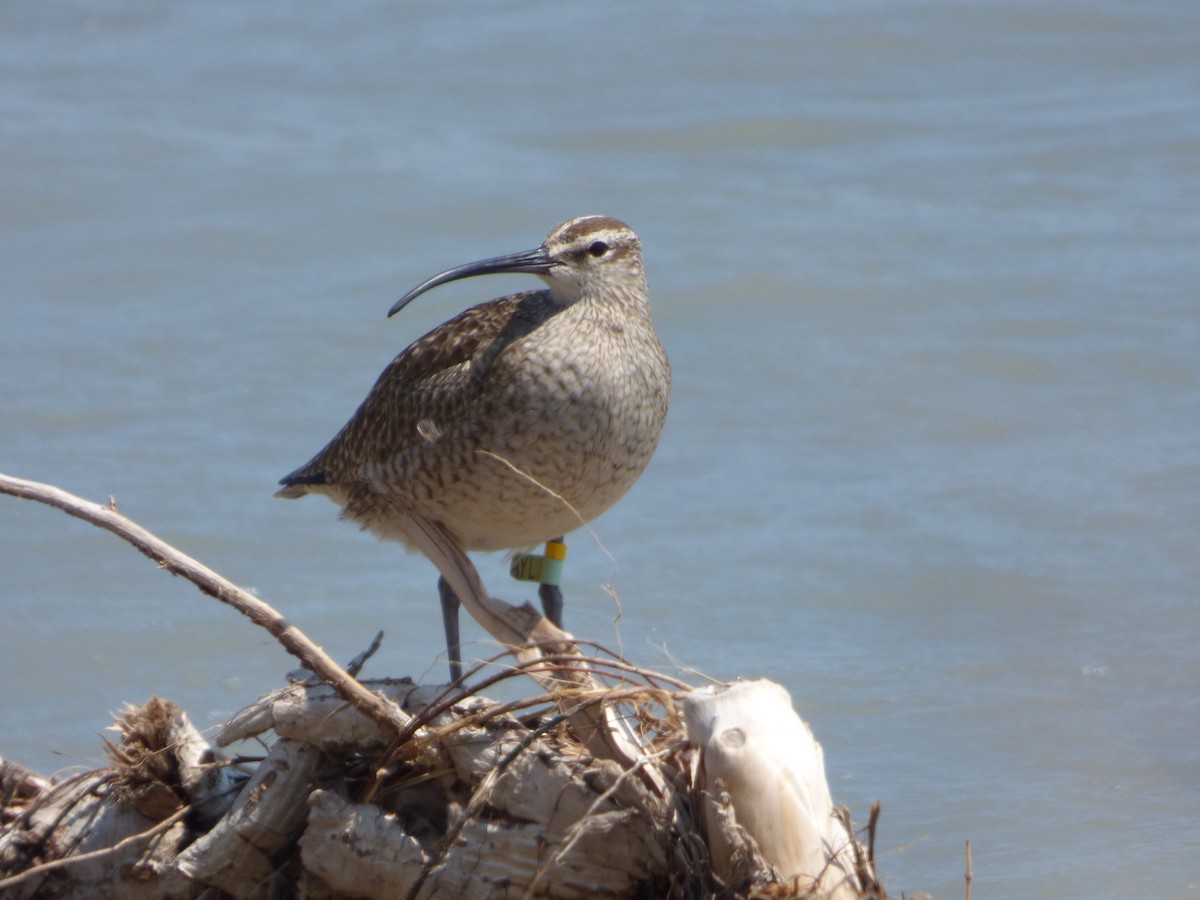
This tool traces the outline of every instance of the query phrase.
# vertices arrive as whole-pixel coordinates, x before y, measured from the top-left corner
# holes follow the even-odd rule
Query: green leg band
[[[510,575],[517,580],[535,582],[560,587],[566,554],[566,545],[558,541],[551,541],[546,543],[546,551],[545,555],[520,553],[513,556],[510,568]]]

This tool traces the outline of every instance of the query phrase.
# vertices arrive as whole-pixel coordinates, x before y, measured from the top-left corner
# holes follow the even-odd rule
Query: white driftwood
[[[176,855],[186,843],[185,814],[200,825],[218,820],[230,806],[239,773],[218,763],[215,751],[175,704],[152,697],[143,707],[127,707],[113,728],[123,736],[119,744],[106,745],[115,765],[41,788],[26,814],[0,834],[0,872],[18,870],[21,874],[0,880],[0,896],[16,898],[64,894],[71,896],[138,898],[186,896],[191,889],[173,868]]]
[[[453,898],[460,896],[461,885],[490,883],[506,887],[504,896],[521,897],[571,898],[577,900],[592,898],[622,898],[636,895],[639,880],[653,870],[661,855],[652,838],[650,827],[635,810],[623,810],[593,815],[579,822],[578,832],[568,844],[546,843],[546,828],[539,823],[510,823],[500,819],[471,821],[460,834],[450,856],[430,874],[429,882],[438,889],[436,894],[423,892],[423,896]]]
[[[275,856],[293,841],[303,827],[306,814],[306,803],[320,759],[320,752],[314,747],[281,738],[274,744],[268,757],[259,767],[238,796],[231,811],[210,831],[187,848],[178,858],[176,867],[182,875],[197,882],[213,886],[237,897],[266,896],[271,877],[276,868]]]
[[[531,609],[507,622],[511,608],[488,597],[492,618],[506,619],[504,643],[522,648],[508,673],[532,676],[547,693],[501,705],[478,696],[491,682],[452,686],[414,686],[404,680],[359,683],[360,660],[343,670],[273,609],[119,515],[113,507],[89,503],[52,487],[0,475],[0,491],[47,503],[115,532],[172,573],[182,575],[266,629],[331,688],[303,679],[269,695],[235,718],[222,732],[221,743],[258,736],[270,753],[249,779],[221,760],[174,706],[160,701],[124,715],[111,768],[53,784],[12,767],[0,769],[0,897],[181,898],[215,894],[249,898],[297,895],[323,900],[334,897],[575,897],[779,895],[858,898],[857,883],[880,898],[869,860],[831,804],[819,745],[793,712],[785,690],[765,682],[698,691],[620,660],[584,658],[561,630],[541,626]],[[478,597],[484,590],[466,557],[452,567]],[[681,705],[692,746],[682,741]]]
[[[632,896],[639,882],[664,864],[652,827],[637,810],[616,810],[586,817],[567,842],[549,841],[546,824],[490,815],[467,820],[439,861],[408,833],[397,816],[382,813],[376,805],[349,803],[330,791],[317,791],[311,798],[308,824],[300,841],[303,867],[337,895],[383,899],[410,895],[418,887],[417,899],[482,900],[495,897],[612,898]]]
[[[92,772],[61,783],[47,790],[19,830],[13,829],[0,838],[0,872],[17,870],[18,874],[0,879],[0,896],[8,900],[59,895],[104,898],[128,897],[132,900],[182,896],[187,886],[180,884],[172,885],[159,873],[167,870],[183,842],[186,829],[179,816],[165,831],[154,829],[157,823],[132,808],[111,802],[110,771]],[[22,866],[19,859],[28,844],[45,848],[33,866]],[[148,835],[144,840],[131,839],[142,834]]]
[[[788,692],[777,684],[763,680],[692,691],[683,701],[689,741],[702,750],[702,786],[714,796],[723,787],[728,793],[737,822],[754,840],[761,855],[784,880],[795,880],[802,886],[815,885],[822,894],[838,900],[860,897],[855,860],[863,855],[854,838],[835,812],[825,775],[822,749],[805,723],[795,714]],[[730,872],[734,852],[710,808],[706,823],[715,869],[720,873]]]
[[[203,894],[205,885],[244,899],[299,893],[320,900],[337,896],[445,898],[508,897],[750,896],[781,888],[798,897],[860,897],[853,888],[864,873],[861,850],[832,812],[817,746],[780,687],[763,683],[692,692],[682,697],[695,750],[684,750],[674,698],[666,698],[666,719],[642,718],[643,727],[658,737],[660,774],[674,790],[665,798],[627,768],[582,754],[551,705],[520,720],[479,695],[442,703],[443,687],[368,681],[406,716],[428,718],[408,755],[398,755],[388,732],[321,684],[296,683],[263,699],[234,731],[278,729],[271,750],[218,822],[194,816],[199,789],[229,767],[206,762],[212,754],[187,733],[169,738],[187,718],[162,702],[126,713],[115,767],[54,786],[17,772],[29,798],[6,811],[0,832],[0,896],[179,898]],[[156,766],[163,739],[177,755],[170,766]],[[30,844],[52,848],[30,855]]]
[[[299,842],[303,864],[306,871],[320,879],[326,887],[342,895],[366,898],[404,897],[404,886],[416,884],[428,859],[419,842],[407,833],[395,816],[386,814],[373,804],[351,804],[332,791],[318,790],[310,796],[308,824]]]
[[[612,761],[564,756],[510,717],[489,718],[487,725],[462,724],[463,717],[486,711],[490,704],[472,696],[432,720],[430,729],[449,728],[440,744],[444,784],[471,789],[469,803],[449,802],[444,833],[430,833],[427,825],[430,797],[402,791],[389,796],[396,814],[386,814],[375,804],[353,803],[331,791],[316,791],[309,801],[309,820],[300,843],[303,868],[334,894],[361,897],[415,896],[423,898],[544,897],[621,897],[636,892],[637,886],[667,866],[661,843],[666,812],[659,799]],[[428,689],[417,689],[405,700],[410,712],[434,699]],[[617,802],[633,791],[637,803]]]
[[[353,750],[363,752],[383,749],[396,737],[395,733],[345,700],[337,691],[325,684],[308,681],[294,683],[270,693],[239,712],[223,726],[215,741],[220,747],[252,738],[272,730],[279,736],[313,745],[325,752],[337,754]],[[396,705],[399,715],[407,715],[403,710],[423,689],[408,679],[362,680],[362,686]]]
[[[617,807],[613,799],[599,795],[614,788],[623,771],[612,761],[591,759],[570,761],[561,757],[531,752],[514,753],[526,733],[518,729],[493,729],[465,728],[457,732],[453,741],[447,741],[445,749],[460,779],[467,783],[481,784],[487,779],[487,805],[516,818],[545,825],[547,841],[558,842],[572,824],[588,815],[610,811]],[[638,781],[631,781],[631,790],[639,792],[630,798],[638,806],[652,805]]]

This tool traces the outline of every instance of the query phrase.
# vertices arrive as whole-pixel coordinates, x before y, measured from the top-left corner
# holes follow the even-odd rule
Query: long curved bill
[[[437,286],[453,281],[480,275],[502,273],[521,273],[544,274],[556,265],[555,260],[549,256],[542,247],[532,250],[524,251],[457,266],[430,278],[408,292],[395,303],[388,312],[388,318],[396,314],[415,298]]]

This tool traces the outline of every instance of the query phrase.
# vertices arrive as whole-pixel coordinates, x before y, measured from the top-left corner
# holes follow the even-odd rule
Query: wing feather
[[[276,495],[286,497],[303,496],[307,488],[362,480],[362,466],[405,457],[430,443],[430,437],[451,430],[467,414],[486,383],[486,377],[500,354],[515,341],[529,334],[559,309],[544,290],[509,295],[468,309],[414,341],[386,367],[359,408],[337,435],[313,459],[279,481],[285,487]]]

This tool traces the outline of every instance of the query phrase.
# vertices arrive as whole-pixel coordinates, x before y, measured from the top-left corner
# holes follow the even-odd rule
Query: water
[[[338,4],[5,4],[0,23],[0,469],[104,500],[266,599],[343,661],[387,629],[374,673],[440,677],[440,629],[429,564],[337,523],[331,504],[272,500],[273,483],[331,437],[396,350],[467,303],[528,286],[518,277],[444,287],[389,322],[382,314],[400,293],[445,266],[534,245],[557,220],[597,211],[627,219],[644,238],[657,323],[674,362],[676,393],[657,460],[625,502],[572,542],[567,624],[652,666],[691,666],[721,678],[766,676],[786,685],[823,744],[835,797],[861,816],[881,799],[880,868],[892,889],[962,897],[963,841],[973,843],[977,897],[1177,897],[1200,892],[1200,552],[1200,9],[1186,3],[861,2],[834,4]],[[278,683],[293,663],[260,631],[99,531],[46,508],[0,498],[1,753],[46,772],[97,761],[106,712],[155,693],[176,699],[207,727]],[[480,559],[485,578],[506,598],[522,597],[497,556]]]

